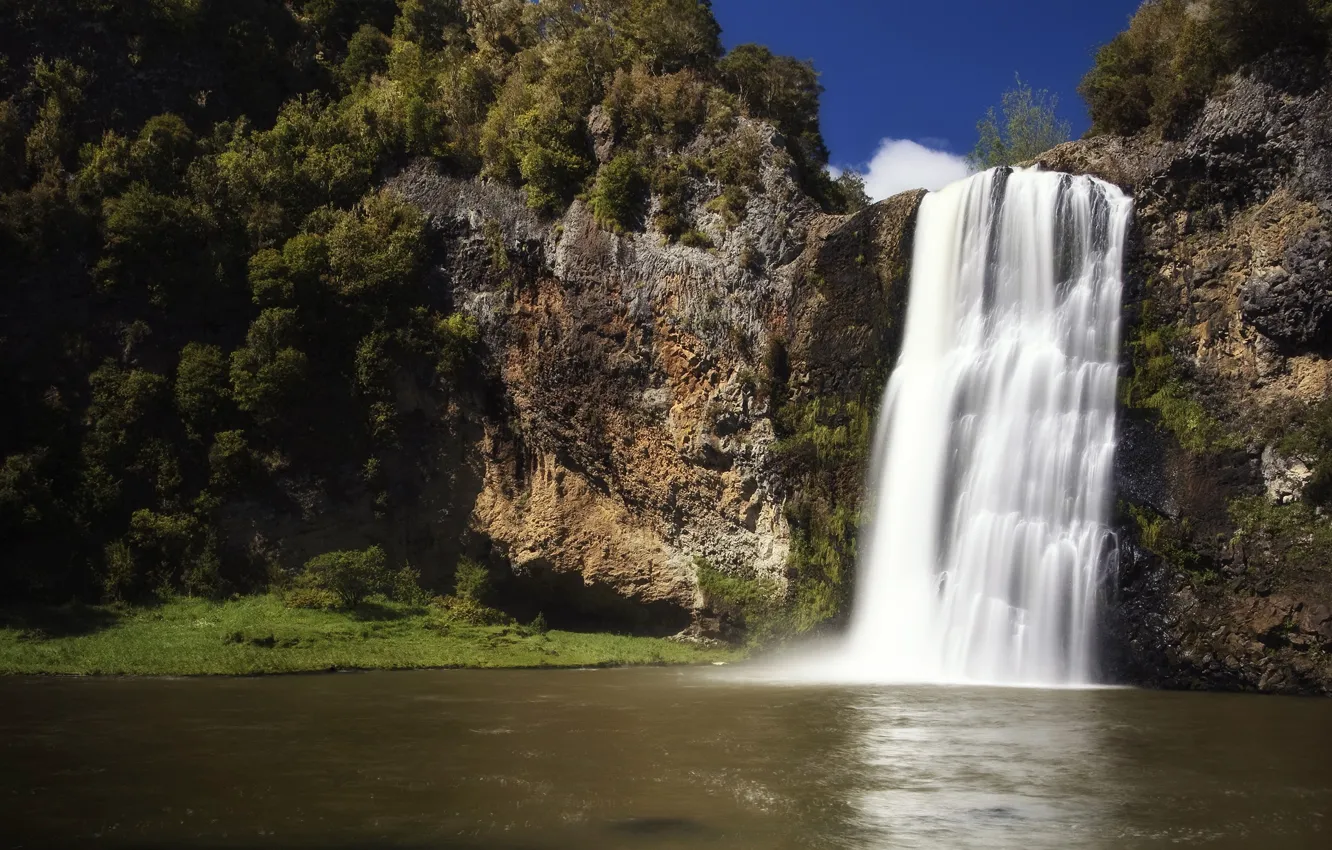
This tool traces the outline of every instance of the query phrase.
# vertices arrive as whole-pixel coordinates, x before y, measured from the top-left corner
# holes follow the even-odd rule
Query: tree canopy
[[[1332,34],[1332,2],[1325,0],[1147,0],[1134,15],[1127,30],[1099,49],[1094,65],[1078,88],[1088,105],[1092,120],[1092,133],[1134,134],[1144,130],[1171,137],[1184,131],[1206,99],[1221,85],[1224,78],[1245,64],[1279,49],[1316,58],[1326,53]]]
[[[845,209],[848,197],[826,174],[827,151],[817,126],[820,88],[812,66],[750,45],[724,56],[709,0],[11,0],[0,6],[0,272],[6,309],[0,313],[0,390],[8,411],[0,425],[0,591],[13,595],[126,599],[170,592],[225,593],[263,585],[271,564],[229,537],[226,517],[248,504],[299,511],[298,482],[317,479],[341,498],[365,500],[385,523],[401,503],[383,470],[403,463],[417,412],[400,401],[405,380],[446,400],[475,392],[478,326],[428,283],[430,237],[420,212],[380,186],[410,159],[424,155],[458,176],[504,181],[522,190],[530,207],[553,215],[584,192],[601,222],[700,244],[690,216],[711,190],[734,219],[762,186],[755,121],[769,122],[788,166],[827,209]],[[609,123],[610,156],[598,157],[589,123]]]

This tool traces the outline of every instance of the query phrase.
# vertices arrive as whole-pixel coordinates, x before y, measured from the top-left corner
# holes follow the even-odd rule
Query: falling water
[[[850,632],[838,666],[860,679],[1058,685],[1092,682],[1098,587],[1110,546],[1107,517],[1111,492],[1123,245],[1133,205],[1119,189],[1097,180],[1029,169],[995,169],[926,196],[919,213],[903,350],[885,393],[875,450],[866,535]]]

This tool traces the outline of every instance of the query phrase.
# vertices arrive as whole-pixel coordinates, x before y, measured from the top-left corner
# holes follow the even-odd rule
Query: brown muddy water
[[[0,847],[289,848],[643,848],[948,848],[1332,848],[1332,701],[1140,691],[738,685],[711,669],[639,669],[584,671],[434,671],[238,679],[0,679]]]

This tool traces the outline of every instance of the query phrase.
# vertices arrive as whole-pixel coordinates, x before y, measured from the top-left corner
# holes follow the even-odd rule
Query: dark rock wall
[[[1137,211],[1130,249],[1121,395],[1124,399],[1117,469],[1119,548],[1118,578],[1109,589],[1104,657],[1109,675],[1121,681],[1160,687],[1332,694],[1332,641],[1327,628],[1332,589],[1332,527],[1314,483],[1324,468],[1331,370],[1327,359],[1332,321],[1332,266],[1328,249],[1332,183],[1327,144],[1332,115],[1327,72],[1277,56],[1231,80],[1225,92],[1213,98],[1181,142],[1103,137],[1064,145],[1039,158],[1044,167],[1098,175],[1133,192]]]

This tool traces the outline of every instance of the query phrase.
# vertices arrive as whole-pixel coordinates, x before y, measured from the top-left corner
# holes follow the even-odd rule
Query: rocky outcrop
[[[903,196],[852,217],[823,216],[801,192],[776,140],[767,140],[763,159],[764,192],[753,194],[742,221],[729,223],[700,203],[693,212],[712,249],[669,244],[657,233],[614,233],[598,225],[585,204],[577,201],[559,221],[537,217],[511,188],[449,177],[427,161],[416,162],[393,181],[392,188],[427,212],[437,247],[436,284],[458,308],[476,317],[482,330],[483,372],[474,381],[487,401],[468,415],[479,427],[470,453],[480,460],[479,489],[470,500],[461,548],[496,565],[508,578],[515,604],[545,611],[551,622],[571,619],[662,633],[679,631],[704,614],[695,574],[700,563],[742,578],[765,578],[795,589],[791,541],[803,531],[785,508],[804,491],[806,470],[783,453],[783,411],[816,400],[875,399],[896,349],[912,224],[920,194]],[[861,469],[846,474],[845,501],[859,500]]]
[[[1130,250],[1123,394],[1127,399],[1119,448],[1120,550],[1118,583],[1113,589],[1106,653],[1114,676],[1126,681],[1157,686],[1332,694],[1332,658],[1326,632],[1332,596],[1332,524],[1309,483],[1327,463],[1323,402],[1331,392],[1332,268],[1329,251],[1332,181],[1327,150],[1332,102],[1325,71],[1279,55],[1237,76],[1206,107],[1188,134],[1180,140],[1098,138],[1060,146],[1039,159],[1044,167],[1098,175],[1134,193],[1137,216]]]
[[[1281,259],[1280,265],[1254,276],[1245,283],[1240,292],[1241,317],[1261,333],[1287,351],[1313,350],[1324,351],[1332,337],[1332,290],[1326,285],[1332,273],[1332,241],[1326,231],[1313,226],[1292,240]]]

